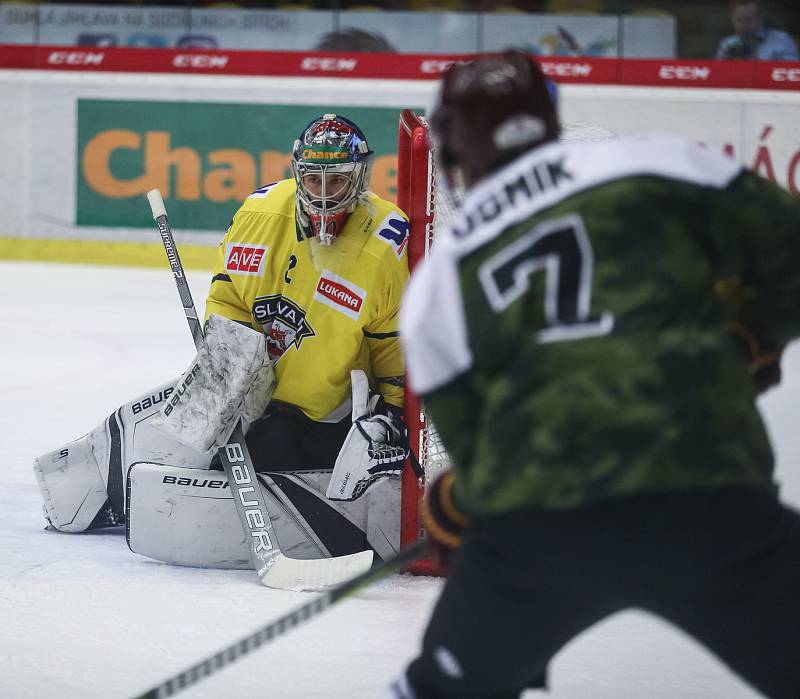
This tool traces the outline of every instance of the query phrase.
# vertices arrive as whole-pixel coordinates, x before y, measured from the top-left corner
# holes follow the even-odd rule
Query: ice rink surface
[[[0,699],[55,697],[62,699],[121,698],[135,695],[311,599],[310,594],[263,589],[251,571],[216,571],[166,566],[129,552],[122,528],[77,536],[44,531],[40,498],[31,467],[32,459],[86,433],[125,401],[181,373],[195,353],[169,269],[160,270],[5,263],[0,263],[0,600]],[[397,574],[342,603],[183,693],[187,697],[241,697],[353,699],[381,696],[386,684],[416,652],[424,625],[442,581]],[[566,645],[551,666],[551,694],[529,693],[526,697],[551,696],[555,699],[743,699],[757,696],[716,660],[678,630],[649,615],[634,610],[609,618]],[[773,439],[784,500],[800,506],[800,345],[793,345],[785,357],[783,385],[765,396],[761,403]],[[191,272],[188,277],[200,312],[211,275]]]

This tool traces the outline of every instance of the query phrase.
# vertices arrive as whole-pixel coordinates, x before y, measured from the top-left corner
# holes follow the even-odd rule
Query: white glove
[[[275,382],[272,366],[266,352],[266,342],[263,334],[224,317],[212,314],[207,322],[205,342],[190,366],[180,378],[159,414],[153,417],[151,424],[184,445],[201,452],[207,452],[225,444],[240,417],[251,423],[263,414],[270,399]]]
[[[360,497],[368,487],[381,478],[399,475],[409,452],[408,433],[398,414],[386,406],[378,393],[369,398],[369,385],[365,372],[354,369],[351,373],[352,407],[352,426],[339,453],[326,493],[327,499],[349,501]]]

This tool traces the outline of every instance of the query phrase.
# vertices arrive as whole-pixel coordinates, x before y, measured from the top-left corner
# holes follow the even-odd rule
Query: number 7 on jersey
[[[563,217],[542,222],[481,264],[478,274],[489,304],[499,314],[529,290],[531,274],[545,272],[544,317],[548,326],[537,332],[537,340],[541,343],[578,339],[611,333],[614,323],[613,315],[607,311],[598,316],[591,315],[591,299],[594,255],[583,220],[579,215],[571,214]]]

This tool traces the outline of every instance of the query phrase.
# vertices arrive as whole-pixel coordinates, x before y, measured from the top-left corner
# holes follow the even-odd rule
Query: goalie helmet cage
[[[428,126],[424,119],[407,108],[401,112],[399,122],[397,184],[397,205],[409,216],[410,226],[408,257],[411,271],[426,255],[433,241],[435,231],[449,219],[452,210],[437,196],[433,153],[428,136]],[[417,478],[410,464],[406,463],[402,477],[401,530],[401,545],[406,546],[424,537],[425,533],[419,515],[419,501],[424,493],[425,481],[434,475],[436,470],[447,467],[447,457],[430,422],[426,418],[423,406],[407,384],[405,396],[405,417],[414,450],[418,455],[424,476]],[[441,571],[430,558],[422,558],[409,569],[417,574],[440,575]]]

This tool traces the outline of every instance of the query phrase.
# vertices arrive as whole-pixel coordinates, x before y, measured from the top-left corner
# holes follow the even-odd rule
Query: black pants
[[[350,416],[337,423],[324,423],[311,420],[298,409],[280,404],[270,404],[262,417],[251,425],[245,439],[256,470],[267,471],[332,470],[339,452],[352,424]],[[221,470],[220,457],[215,456],[211,467]]]
[[[755,490],[732,489],[705,493],[641,496],[581,509],[508,515],[474,522],[451,566],[450,574],[425,633],[421,655],[409,667],[407,677],[418,699],[452,697],[460,699],[517,697],[525,687],[543,687],[549,661],[570,639],[604,617],[631,607],[656,613],[689,633],[754,687],[773,699],[800,698],[800,514],[780,504],[771,494]]]

